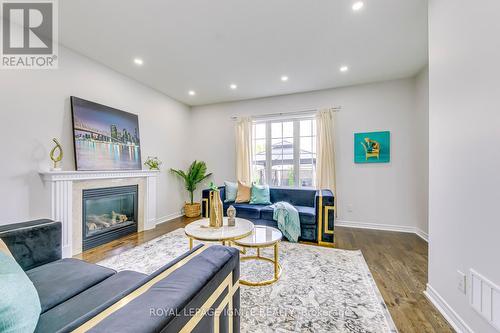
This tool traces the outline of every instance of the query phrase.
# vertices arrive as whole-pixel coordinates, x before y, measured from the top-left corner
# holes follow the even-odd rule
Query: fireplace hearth
[[[87,250],[97,246],[119,238],[131,233],[137,232],[138,228],[138,185],[132,185],[130,186],[125,186],[83,190],[83,203],[82,230],[83,250]]]

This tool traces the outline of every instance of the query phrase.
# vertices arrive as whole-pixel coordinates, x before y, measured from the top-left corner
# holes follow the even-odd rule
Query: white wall
[[[415,105],[416,109],[414,121],[417,131],[415,131],[416,139],[415,153],[419,159],[416,177],[418,181],[416,184],[417,196],[416,198],[418,207],[423,207],[417,211],[417,225],[418,231],[423,237],[428,238],[428,201],[429,179],[429,90],[429,78],[428,67],[425,67],[416,77],[416,84]]]
[[[58,70],[2,70],[0,74],[0,136],[2,161],[0,165],[0,198],[1,212],[0,225],[34,218],[51,217],[48,203],[41,193],[42,183],[38,174],[38,170],[50,168],[48,154],[52,146],[51,138],[55,137],[60,138],[65,152],[63,169],[74,170],[71,115],[69,97],[73,95],[140,115],[139,116],[143,160],[150,155],[159,157],[164,163],[158,186],[158,218],[167,217],[180,211],[183,200],[183,190],[178,181],[166,171],[169,167],[187,167],[185,144],[190,113],[189,107],[87,58],[61,47]]]
[[[427,206],[418,196],[417,185],[421,180],[417,171],[421,168],[426,168],[426,158],[422,159],[414,150],[420,145],[425,145],[416,133],[425,133],[427,124],[415,121],[416,79],[406,79],[321,91],[197,107],[192,108],[193,117],[190,129],[193,136],[192,156],[207,162],[209,170],[213,172],[215,181],[220,184],[225,180],[235,180],[235,170],[234,122],[230,120],[230,115],[254,115],[281,112],[287,112],[320,107],[342,105],[342,110],[337,114],[336,123],[337,183],[339,215],[339,221],[350,223],[382,224],[397,229],[414,232],[415,227],[426,224],[426,213]],[[355,132],[375,131],[386,130],[391,131],[391,162],[387,164],[354,164],[353,159],[353,136]],[[352,212],[348,211],[347,206],[352,204]],[[422,146],[419,151],[425,152],[426,147]]]
[[[499,216],[500,184],[500,151],[497,147],[500,143],[500,46],[498,42],[500,2],[496,0],[485,0],[480,2],[469,0],[435,0],[429,2],[429,44],[430,48],[429,69],[430,93],[430,186],[429,229],[430,235],[429,284],[459,317],[476,332],[486,333],[495,331],[468,304],[468,295],[462,294],[457,288],[457,269],[467,272],[471,267],[500,286],[500,220]]]

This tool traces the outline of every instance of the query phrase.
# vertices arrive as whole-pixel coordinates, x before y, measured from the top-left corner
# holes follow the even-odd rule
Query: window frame
[[[310,137],[312,146],[317,140],[317,133],[314,132],[315,115],[305,115],[298,117],[284,117],[268,119],[255,119],[252,123],[252,133],[255,133],[254,126],[260,124],[265,124],[265,155],[266,161],[264,171],[264,183],[270,185],[272,181],[272,143],[273,139],[272,134],[272,123],[280,123],[293,122],[293,162],[294,186],[284,185],[273,185],[273,187],[288,188],[301,188],[308,189],[315,188],[315,174],[317,155],[317,151],[312,147],[311,152],[312,156],[311,160],[313,168],[312,176],[313,178],[311,186],[302,186],[300,180],[300,155],[301,149],[300,145],[302,137],[300,131],[300,121],[309,120],[313,122],[311,125],[311,135],[306,137]],[[255,164],[254,165],[256,153],[252,151],[252,173],[254,172]],[[257,140],[262,140],[262,138],[258,138],[252,137],[252,148],[255,145]],[[283,139],[283,131],[282,129],[281,139]]]

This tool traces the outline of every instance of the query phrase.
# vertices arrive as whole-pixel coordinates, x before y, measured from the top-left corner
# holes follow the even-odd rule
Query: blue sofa
[[[334,243],[334,221],[335,217],[334,196],[330,190],[322,190],[291,188],[270,188],[270,199],[272,203],[283,201],[290,203],[298,210],[301,227],[301,241],[317,243],[321,245],[332,246]],[[224,206],[224,215],[231,204],[236,208],[236,216],[247,219],[258,225],[263,225],[277,227],[277,222],[273,220],[273,209],[268,205],[255,205],[247,203],[237,203],[231,202],[225,203],[225,186],[220,186],[219,189]],[[202,215],[208,217],[209,211],[210,189],[206,189],[202,191]]]
[[[61,259],[61,223],[48,220],[38,220],[27,222],[0,226],[0,237],[5,243],[16,260],[33,283],[39,295],[42,309],[35,332],[70,332],[79,328],[87,332],[132,332],[136,333],[163,332],[179,332],[183,327],[187,331],[205,332],[214,331],[217,324],[220,332],[239,332],[239,309],[240,297],[238,285],[239,275],[239,251],[233,248],[218,246],[197,246],[149,275],[131,271],[117,272],[111,269],[72,258]],[[130,301],[113,311],[94,326],[81,327],[104,310],[119,303],[126,296]],[[212,310],[218,307],[229,309],[228,304],[232,305],[231,312],[227,311],[222,312],[217,321]],[[198,318],[195,314],[197,309],[202,309],[208,300],[208,312]]]

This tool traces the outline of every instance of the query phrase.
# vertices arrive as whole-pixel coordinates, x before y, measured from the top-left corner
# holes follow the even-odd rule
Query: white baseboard
[[[416,228],[408,226],[402,226],[383,224],[352,221],[340,220],[335,220],[335,226],[346,227],[356,228],[371,229],[402,232],[410,233],[414,233]]]
[[[428,233],[424,231],[417,227],[415,227],[415,233],[421,238],[427,242],[429,241]]]
[[[410,226],[403,226],[384,224],[372,223],[353,221],[339,220],[335,220],[335,226],[355,228],[369,229],[378,230],[391,231],[409,233],[413,233],[420,237],[428,243],[428,237],[427,233],[416,227]]]
[[[427,298],[437,309],[454,329],[458,333],[474,333],[473,331],[465,322],[449,305],[439,294],[431,285],[427,284],[427,288],[424,294]]]
[[[417,235],[427,242],[428,242],[428,234],[420,229],[416,227],[406,226],[402,226],[383,224],[372,223],[360,222],[341,220],[335,220],[335,226],[367,229],[380,230],[400,232],[409,233],[413,233]],[[182,210],[156,219],[155,224],[160,224],[179,217],[183,216]]]
[[[173,219],[183,216],[183,213],[180,211],[178,211],[164,216],[156,219],[155,224],[155,225],[166,222]]]

